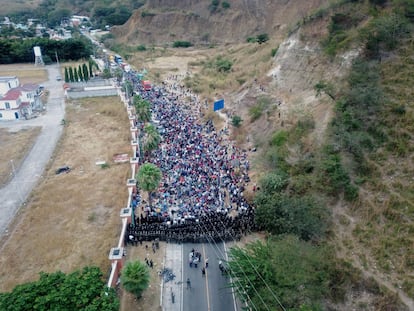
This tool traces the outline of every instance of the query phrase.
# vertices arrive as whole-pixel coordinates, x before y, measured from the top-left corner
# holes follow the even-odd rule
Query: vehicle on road
[[[56,80],[59,81],[63,80],[62,79],[62,78],[59,74],[57,77],[56,75]]]

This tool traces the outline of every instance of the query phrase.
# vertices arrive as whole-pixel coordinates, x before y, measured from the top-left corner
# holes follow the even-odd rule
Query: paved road
[[[6,233],[7,227],[13,219],[19,209],[24,203],[39,180],[43,172],[45,167],[52,155],[58,141],[62,133],[61,121],[64,117],[64,94],[62,86],[64,82],[55,80],[57,75],[60,75],[57,65],[50,65],[45,67],[48,71],[49,81],[42,83],[46,89],[50,91],[47,106],[47,113],[35,119],[27,120],[4,121],[0,122],[0,127],[4,128],[8,128],[13,131],[30,126],[41,126],[42,130],[32,148],[20,167],[15,172],[14,176],[7,185],[0,189],[0,236]],[[11,165],[13,164],[12,159],[10,159]]]
[[[163,310],[168,311],[236,311],[235,298],[229,286],[229,279],[221,274],[218,265],[218,261],[226,258],[224,243],[210,244],[197,244],[188,243],[180,245],[174,244],[167,244],[165,267],[171,268],[176,276],[175,281],[164,283],[163,290]],[[190,267],[188,262],[189,254],[193,248],[202,254],[202,263],[203,265],[208,257],[209,266],[206,270],[206,274],[203,278],[201,270],[202,265],[198,265],[198,268]],[[187,289],[186,281],[188,277],[191,282],[191,289]],[[171,293],[174,293],[174,303],[172,303],[172,298]]]

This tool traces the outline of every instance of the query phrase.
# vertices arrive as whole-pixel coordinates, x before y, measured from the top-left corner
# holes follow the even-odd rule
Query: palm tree
[[[145,152],[150,152],[158,147],[158,145],[161,141],[161,137],[157,129],[151,124],[147,124],[144,129],[145,134],[144,139],[144,143],[143,148]]]
[[[139,122],[149,122],[151,119],[151,115],[150,104],[148,101],[144,100],[139,96],[134,96],[133,102],[135,107],[136,114]]]
[[[162,174],[160,169],[155,165],[151,163],[145,163],[140,167],[136,177],[137,180],[139,185],[143,190],[148,192],[149,205],[152,206],[152,197],[151,199],[152,194],[158,187],[161,180]]]
[[[139,261],[134,261],[130,262],[127,262],[123,268],[121,272],[121,283],[124,288],[128,291],[133,294],[138,298],[140,298],[144,290],[148,288],[150,280],[150,274],[147,265]]]

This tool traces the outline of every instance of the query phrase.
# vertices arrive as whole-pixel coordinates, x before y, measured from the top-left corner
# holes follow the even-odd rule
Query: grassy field
[[[0,76],[17,76],[21,84],[30,83],[41,83],[47,80],[47,70],[43,67],[35,67],[34,64],[20,64],[18,65],[14,64],[12,65],[4,65],[0,66]]]
[[[115,165],[112,161],[112,154],[130,152],[130,136],[126,111],[117,97],[109,97],[69,102],[67,106],[66,123],[64,134],[46,171],[43,179],[33,192],[26,206],[19,214],[13,225],[9,238],[1,247],[0,264],[3,268],[0,273],[0,291],[10,290],[17,284],[37,279],[39,271],[51,272],[58,270],[69,272],[87,265],[98,265],[105,274],[109,271],[110,263],[107,257],[110,248],[117,244],[120,228],[119,210],[127,203],[127,193],[125,182],[130,173],[130,166],[126,164]],[[73,170],[67,174],[55,175],[55,169],[63,165],[69,165]],[[102,168],[94,163],[99,160],[106,160],[109,164],[109,168]]]
[[[40,132],[40,127],[30,127],[32,128],[23,129],[17,132],[10,132],[6,129],[0,129],[0,187],[4,186],[13,174],[13,169],[17,169],[21,164],[24,157],[34,144],[36,138]]]

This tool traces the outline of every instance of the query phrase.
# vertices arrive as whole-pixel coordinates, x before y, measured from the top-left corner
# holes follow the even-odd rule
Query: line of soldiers
[[[238,215],[233,217],[223,213],[217,212],[211,212],[198,218],[189,218],[171,222],[168,218],[138,218],[135,225],[130,224],[126,230],[125,239],[126,244],[138,245],[138,243],[157,240],[172,243],[183,243],[187,242],[198,243],[210,243],[215,242],[240,240],[242,236],[259,229],[254,221],[254,213],[253,209],[249,208],[244,211],[239,211]]]

